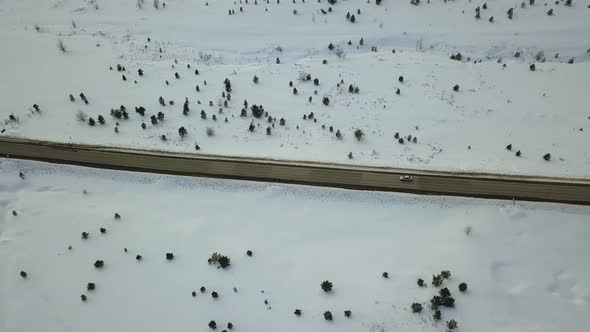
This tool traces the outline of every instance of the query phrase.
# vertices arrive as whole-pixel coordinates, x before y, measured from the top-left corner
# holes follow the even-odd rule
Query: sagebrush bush
[[[331,292],[333,288],[333,284],[330,281],[326,280],[322,282],[321,285],[322,290],[327,293]]]

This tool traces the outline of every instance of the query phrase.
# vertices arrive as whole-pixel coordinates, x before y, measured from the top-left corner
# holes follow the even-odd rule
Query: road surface
[[[590,205],[590,179],[557,178],[518,176],[477,173],[461,173],[373,167],[309,162],[287,161],[166,152],[61,143],[2,137],[0,141],[0,156],[10,158],[26,159],[101,168],[184,175],[300,184],[353,189],[406,192],[420,194],[451,195],[473,197],[555,202]],[[402,175],[409,175],[414,179],[410,182],[399,181]]]

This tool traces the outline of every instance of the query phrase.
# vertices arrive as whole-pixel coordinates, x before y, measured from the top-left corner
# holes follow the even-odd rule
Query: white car
[[[404,175],[400,176],[400,181],[405,182],[411,182],[413,181],[413,177],[408,175]]]

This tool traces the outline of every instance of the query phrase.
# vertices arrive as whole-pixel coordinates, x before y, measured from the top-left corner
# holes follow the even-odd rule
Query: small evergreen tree
[[[178,132],[181,138],[184,138],[187,134],[188,133],[186,129],[184,128],[186,127],[180,127],[178,130]]]
[[[88,123],[90,126],[94,126],[96,122],[95,121],[91,116],[88,121]]]
[[[330,102],[329,98],[326,96],[324,96],[322,100],[322,103],[326,106],[328,106]]]
[[[458,287],[461,293],[462,292],[466,292],[468,288],[468,287],[467,283],[463,282],[461,283],[460,283]]]
[[[355,138],[359,141],[364,137],[364,134],[362,130],[360,129],[356,129],[354,133]]]
[[[421,304],[419,303],[412,303],[411,308],[413,313],[419,313],[421,312],[423,308]]]
[[[166,104],[164,99],[161,95],[158,100],[160,105],[162,106],[166,106]]]
[[[102,125],[106,124],[105,123],[105,118],[101,115],[99,115],[98,118],[98,122]]]
[[[333,284],[330,281],[326,280],[322,282],[321,285],[322,290],[327,293],[331,292],[333,288]]]

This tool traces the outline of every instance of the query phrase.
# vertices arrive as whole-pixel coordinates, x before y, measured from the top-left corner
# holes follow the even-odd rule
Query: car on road
[[[411,182],[413,181],[413,177],[409,175],[404,175],[400,176],[400,181],[405,182]]]

